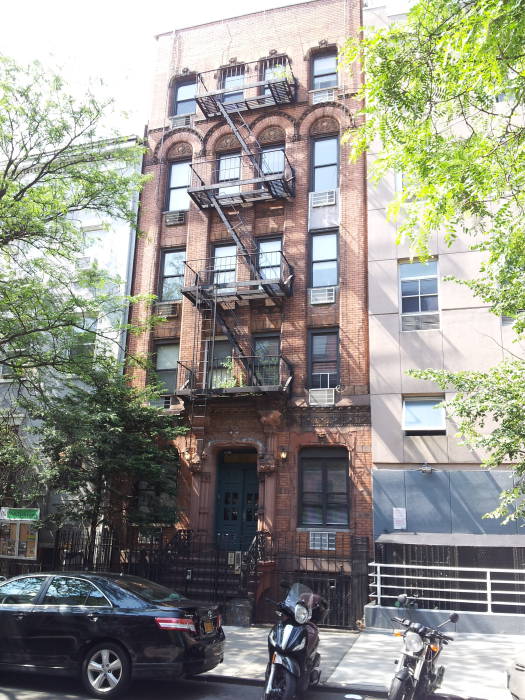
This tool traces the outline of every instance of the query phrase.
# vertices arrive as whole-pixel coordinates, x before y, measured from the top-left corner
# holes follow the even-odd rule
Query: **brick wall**
[[[290,202],[257,203],[242,212],[254,235],[282,234],[284,254],[294,269],[293,294],[280,309],[260,302],[244,304],[237,310],[246,332],[281,328],[281,351],[294,365],[294,379],[289,399],[251,397],[210,400],[205,423],[178,441],[185,459],[182,500],[187,524],[198,530],[213,532],[217,457],[221,449],[248,446],[257,448],[260,482],[260,527],[286,533],[297,528],[298,455],[303,446],[346,446],[349,454],[351,517],[349,532],[343,532],[337,542],[349,542],[350,534],[371,536],[370,432],[368,406],[368,348],[366,274],[365,162],[349,163],[345,145],[340,150],[341,225],[339,231],[340,284],[335,305],[310,307],[307,300],[308,258],[308,200],[311,133],[341,133],[350,128],[358,105],[352,95],[356,85],[355,76],[346,75],[343,83],[350,87],[346,98],[312,107],[308,100],[310,56],[322,45],[341,47],[343,40],[360,26],[360,4],[343,0],[315,0],[294,6],[285,7],[161,35],[145,172],[152,176],[143,191],[139,226],[142,234],[137,246],[133,287],[134,293],[157,293],[161,249],[185,246],[187,260],[206,258],[212,242],[229,242],[229,234],[217,218],[191,204],[185,225],[166,226],[163,216],[169,161],[182,155],[214,157],[216,142],[230,130],[218,119],[197,118],[192,129],[170,129],[167,121],[170,84],[186,68],[191,72],[217,68],[235,57],[240,63],[257,60],[273,50],[288,55],[299,86],[297,103],[284,107],[264,108],[245,116],[257,138],[269,125],[284,130],[286,154],[296,173],[296,197]],[[306,394],[308,328],[339,327],[341,388],[334,408],[315,409],[307,406]],[[129,352],[141,354],[152,352],[154,339],[180,339],[180,361],[190,363],[200,348],[198,313],[188,299],[182,300],[180,318],[156,329],[154,333],[130,337]],[[145,319],[152,309],[145,303],[133,309],[134,320]],[[134,381],[145,382],[145,372],[134,369]],[[284,446],[290,455],[283,463],[278,456]]]

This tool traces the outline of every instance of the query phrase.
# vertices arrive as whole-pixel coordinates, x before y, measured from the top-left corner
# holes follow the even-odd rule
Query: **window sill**
[[[353,529],[346,526],[320,525],[316,525],[314,526],[298,526],[296,529],[297,532],[315,532],[319,531],[342,532],[346,532],[350,533],[353,532]]]

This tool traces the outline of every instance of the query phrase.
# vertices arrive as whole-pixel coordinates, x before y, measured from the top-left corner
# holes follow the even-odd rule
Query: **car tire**
[[[129,684],[131,677],[131,664],[127,652],[118,644],[111,642],[102,642],[91,648],[84,657],[81,669],[81,676],[84,687],[91,696],[97,698],[115,698],[122,694]]]

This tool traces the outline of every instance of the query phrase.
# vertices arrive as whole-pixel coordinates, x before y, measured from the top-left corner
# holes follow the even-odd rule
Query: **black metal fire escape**
[[[213,394],[210,369],[215,350],[215,338],[218,332],[225,336],[233,349],[236,359],[252,387],[258,381],[251,340],[236,312],[237,301],[248,298],[270,298],[278,305],[290,294],[293,271],[281,251],[278,259],[279,279],[269,279],[261,271],[257,249],[252,233],[242,217],[241,208],[257,201],[291,199],[294,195],[294,173],[283,151],[282,172],[267,173],[261,160],[261,148],[242,113],[263,107],[289,103],[295,100],[296,89],[295,80],[288,74],[259,80],[248,87],[255,95],[245,96],[245,84],[234,93],[240,98],[233,102],[226,89],[208,91],[201,73],[198,82],[202,89],[196,100],[206,118],[223,118],[240,145],[239,168],[248,169],[251,176],[247,179],[238,178],[239,188],[217,182],[215,161],[192,163],[193,181],[188,192],[202,211],[216,211],[236,247],[235,276],[239,265],[245,272],[246,280],[218,283],[216,261],[188,261],[186,279],[182,292],[192,302],[199,313],[195,327],[194,354],[191,368],[179,363],[185,374],[180,393],[192,401],[190,420],[194,429],[205,423],[208,398]],[[284,65],[289,72],[286,56],[272,59],[274,67]],[[256,69],[260,73],[260,63]]]

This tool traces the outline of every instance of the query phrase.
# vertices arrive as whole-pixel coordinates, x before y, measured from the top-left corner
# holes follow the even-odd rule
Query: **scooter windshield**
[[[303,603],[307,608],[311,610],[313,606],[313,591],[307,586],[300,583],[294,583],[291,587],[284,601],[284,605],[292,610],[299,601]]]

